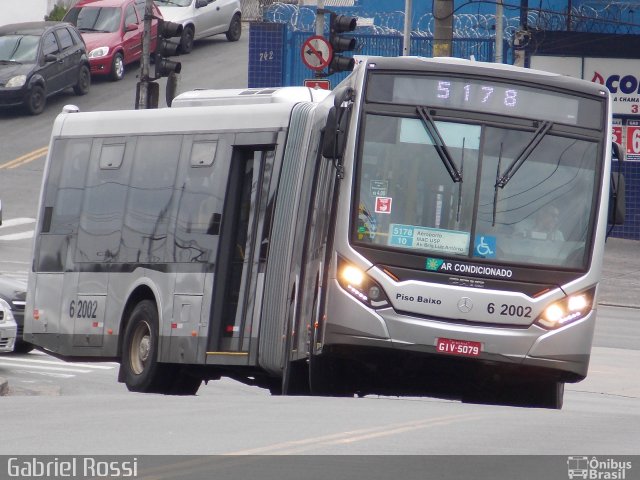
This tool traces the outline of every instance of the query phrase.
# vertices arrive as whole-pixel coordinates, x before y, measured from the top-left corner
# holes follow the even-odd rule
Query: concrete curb
[[[8,385],[8,381],[4,378],[0,377],[0,396],[4,396],[7,395],[9,390]]]

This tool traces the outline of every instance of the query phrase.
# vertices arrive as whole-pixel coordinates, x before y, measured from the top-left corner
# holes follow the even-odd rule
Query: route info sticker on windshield
[[[469,246],[470,237],[469,233],[464,232],[397,224],[390,224],[389,245],[415,249],[421,249],[445,253],[466,254]]]

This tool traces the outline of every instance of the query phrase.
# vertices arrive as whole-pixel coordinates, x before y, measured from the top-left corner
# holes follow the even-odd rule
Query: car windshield
[[[192,2],[194,0],[156,0],[155,3],[161,6],[172,6],[185,7],[189,6]]]
[[[0,61],[4,61],[26,63],[31,63],[35,62],[37,57],[38,43],[40,37],[32,35],[25,35],[14,34],[10,35],[0,36]]]
[[[114,7],[94,7],[86,6],[72,8],[63,19],[77,26],[80,31],[85,32],[115,32],[120,29],[121,21],[121,9]]]

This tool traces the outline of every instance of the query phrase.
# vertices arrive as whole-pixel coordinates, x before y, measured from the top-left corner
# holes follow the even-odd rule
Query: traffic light
[[[331,62],[329,66],[329,74],[342,71],[348,71],[353,70],[355,62],[353,58],[343,56],[338,54],[343,52],[355,50],[357,43],[355,38],[341,35],[342,33],[355,30],[358,20],[354,17],[332,13],[330,15],[330,38],[329,40],[333,50],[333,54]]]
[[[155,66],[155,74],[154,78],[157,79],[161,77],[168,77],[172,73],[180,73],[181,69],[181,63],[179,62],[173,61],[163,57],[159,54],[155,54],[154,60]]]
[[[181,37],[183,30],[182,24],[167,21],[162,19],[158,19],[158,43],[155,55],[154,54],[155,72],[154,80],[163,77],[167,77],[172,73],[180,73],[181,69],[181,63],[176,61],[169,60],[164,56],[169,56],[176,55],[179,43],[168,40],[174,37]]]

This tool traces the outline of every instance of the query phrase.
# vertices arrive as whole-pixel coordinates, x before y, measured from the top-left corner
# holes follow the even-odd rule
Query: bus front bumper
[[[439,318],[414,317],[396,312],[392,307],[375,311],[355,301],[348,294],[334,296],[328,307],[324,328],[323,346],[338,346],[369,347],[427,354],[441,359],[468,360],[497,366],[522,367],[527,370],[536,369],[550,373],[560,381],[574,382],[583,379],[587,374],[594,331],[596,312],[594,311],[581,319],[556,330],[547,330],[535,325],[521,327],[451,321]],[[437,346],[443,341],[452,344],[467,344],[477,346],[480,351],[471,353],[445,353]],[[350,315],[343,315],[346,310]]]

